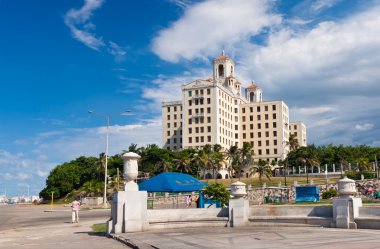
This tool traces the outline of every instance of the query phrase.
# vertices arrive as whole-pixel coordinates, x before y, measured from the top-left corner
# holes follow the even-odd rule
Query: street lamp
[[[109,137],[109,129],[110,119],[111,117],[120,116],[125,114],[131,112],[131,110],[127,110],[114,115],[104,114],[98,113],[91,110],[89,110],[88,113],[91,114],[102,117],[106,118],[107,122],[106,131],[106,142],[105,161],[105,168],[104,185],[103,204],[106,209],[107,205],[107,181],[108,157]]]
[[[307,185],[309,183],[308,178],[308,169],[306,164],[306,160],[307,159],[303,158],[301,160],[303,163],[305,167],[307,179]]]

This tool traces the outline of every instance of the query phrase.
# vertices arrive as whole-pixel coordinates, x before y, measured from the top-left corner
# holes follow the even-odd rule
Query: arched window
[[[254,92],[250,92],[250,97],[249,98],[250,102],[254,102]]]
[[[221,63],[218,67],[219,77],[224,77],[224,67]]]

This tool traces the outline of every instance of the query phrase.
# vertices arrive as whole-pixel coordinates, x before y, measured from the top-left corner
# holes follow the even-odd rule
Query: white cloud
[[[324,9],[326,8],[330,8],[334,6],[339,2],[342,0],[317,0],[312,3],[310,8],[315,12],[319,12]]]
[[[334,107],[324,106],[319,106],[321,107],[317,107],[301,108],[292,108],[292,112],[297,113],[301,115],[313,115],[325,113],[330,112],[336,111]]]
[[[93,33],[95,26],[90,20],[92,17],[95,10],[101,7],[104,1],[102,0],[85,0],[83,6],[79,9],[70,9],[66,14],[64,19],[65,23],[70,29],[73,37],[87,46],[95,50],[98,50],[105,45],[103,41],[102,37],[97,37],[95,33]]]
[[[152,50],[162,59],[176,63],[180,59],[184,59],[188,60],[196,58],[206,59],[205,55],[213,55],[223,47],[230,48],[240,42],[260,33],[264,28],[272,26],[281,22],[280,15],[269,13],[272,1],[266,0],[253,0],[249,1],[243,0],[210,0],[199,3],[193,5],[186,10],[183,17],[174,23],[168,28],[160,31],[158,35],[153,41]]]
[[[357,124],[355,125],[355,129],[361,131],[366,131],[371,130],[374,126],[374,125],[369,123],[366,123],[362,124]]]
[[[109,53],[114,56],[115,60],[118,62],[123,62],[125,60],[126,54],[126,48],[121,47],[117,44],[115,42],[109,41],[109,45],[108,50]]]
[[[170,2],[174,4],[183,9],[186,9],[191,6],[191,0],[167,0]]]

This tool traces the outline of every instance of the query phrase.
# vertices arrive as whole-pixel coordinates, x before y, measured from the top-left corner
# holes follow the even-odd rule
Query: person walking
[[[81,204],[78,200],[79,199],[75,199],[71,204],[72,212],[72,223],[78,223],[79,221],[79,212]]]
[[[187,195],[185,199],[186,203],[186,207],[190,207],[192,203],[192,200],[191,195]]]

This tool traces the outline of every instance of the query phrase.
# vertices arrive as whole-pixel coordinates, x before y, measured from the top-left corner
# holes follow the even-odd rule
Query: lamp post
[[[110,118],[113,117],[123,115],[123,114],[131,112],[130,110],[127,110],[114,115],[104,114],[98,113],[91,110],[89,110],[88,113],[91,114],[105,118],[106,118],[107,123],[106,130],[106,142],[105,161],[105,167],[104,184],[103,203],[103,205],[106,209],[107,207],[107,181],[108,161],[108,157],[109,137],[109,130]]]
[[[301,160],[303,163],[305,167],[306,171],[307,181],[307,185],[309,183],[308,176],[308,169],[306,164],[306,160],[307,159],[303,158]]]

